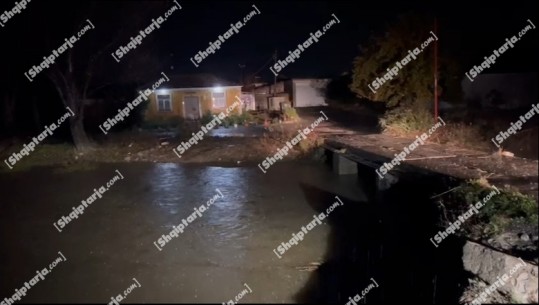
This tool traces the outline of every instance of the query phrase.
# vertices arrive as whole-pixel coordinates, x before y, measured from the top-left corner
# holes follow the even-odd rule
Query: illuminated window
[[[212,93],[213,107],[216,108],[224,108],[226,107],[226,103],[225,92],[214,92]]]
[[[172,111],[171,106],[171,96],[169,95],[157,95],[157,97],[158,111],[163,112],[168,112]]]

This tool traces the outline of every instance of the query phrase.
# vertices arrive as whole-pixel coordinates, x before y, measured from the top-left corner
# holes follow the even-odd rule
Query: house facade
[[[328,83],[329,83],[329,79],[312,79],[291,79],[277,82],[274,84],[268,84],[257,87],[253,89],[257,109],[267,109],[276,110],[280,108],[280,104],[287,103],[296,108],[322,106],[327,106],[324,93]]]
[[[166,88],[159,88],[149,96],[149,104],[145,114],[145,119],[153,121],[165,120],[173,118],[181,118],[193,120],[199,119],[204,115],[209,112],[216,114],[226,111],[227,108],[233,106],[237,100],[241,95],[241,86],[231,83],[208,74],[198,74],[194,75],[181,75],[171,76]],[[231,113],[241,114],[242,106],[235,107]]]

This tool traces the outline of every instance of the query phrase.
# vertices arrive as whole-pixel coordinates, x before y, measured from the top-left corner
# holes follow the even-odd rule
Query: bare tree
[[[81,11],[74,15],[74,20],[78,20],[69,32],[64,29],[68,27],[62,26],[64,37],[69,37],[91,22],[95,27],[84,34],[76,44],[65,53],[60,55],[56,62],[45,71],[57,92],[63,104],[77,114],[69,119],[70,127],[73,140],[77,150],[91,150],[94,146],[84,127],[84,101],[91,97],[101,89],[111,84],[140,80],[160,73],[151,71],[159,69],[153,41],[158,37],[156,32],[148,35],[140,45],[118,63],[111,55],[116,49],[127,44],[130,40],[151,23],[151,19],[163,14],[169,5],[161,1],[151,1],[149,2],[119,2],[121,3],[103,2],[93,3],[86,9],[76,8]],[[52,45],[53,39],[48,39],[48,45]]]

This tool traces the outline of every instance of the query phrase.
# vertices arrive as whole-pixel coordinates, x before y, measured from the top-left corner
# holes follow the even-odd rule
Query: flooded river
[[[320,293],[312,270],[327,259],[331,240],[331,218],[310,231],[298,245],[292,247],[279,259],[273,250],[313,220],[313,215],[318,214],[334,202],[337,194],[346,205],[361,205],[365,200],[354,176],[338,177],[322,164],[281,162],[271,167],[265,175],[255,166],[230,167],[147,163],[115,164],[100,164],[91,169],[66,172],[53,168],[36,168],[26,172],[0,174],[1,199],[0,206],[0,298],[10,297],[36,275],[36,271],[46,268],[62,254],[65,260],[60,262],[41,280],[27,290],[21,302],[85,302],[108,303],[136,282],[123,302],[226,302],[240,295],[242,302],[299,302],[315,298]],[[123,177],[85,208],[82,214],[60,228],[57,222],[119,173]],[[222,193],[206,211],[186,226],[183,232],[158,249],[158,239],[169,233],[200,206],[216,195],[218,191]]]

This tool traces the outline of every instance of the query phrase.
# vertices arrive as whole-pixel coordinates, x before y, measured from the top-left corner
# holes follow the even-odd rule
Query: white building
[[[326,87],[329,82],[329,79],[291,79],[284,81],[280,81],[275,84],[270,84],[258,87],[254,89],[256,105],[258,109],[270,109],[274,110],[279,109],[279,103],[290,103],[292,107],[304,107],[327,106],[325,98],[325,91]]]

